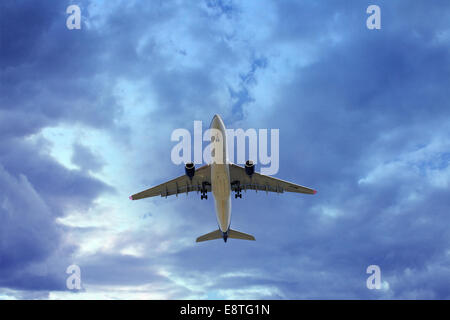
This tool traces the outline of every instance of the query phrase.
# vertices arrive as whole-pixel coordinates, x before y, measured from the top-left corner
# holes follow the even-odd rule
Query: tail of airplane
[[[228,233],[228,237],[231,238],[235,239],[250,240],[255,240],[254,236],[241,232],[235,230],[229,229]]]
[[[196,239],[196,242],[200,242],[212,240],[223,238],[223,234],[219,229],[201,236]]]
[[[223,232],[219,229],[201,236],[196,239],[196,242],[200,242],[218,239],[223,238],[225,243],[227,241],[227,237],[228,238],[247,240],[255,240],[254,236],[245,233],[230,229],[226,232]]]

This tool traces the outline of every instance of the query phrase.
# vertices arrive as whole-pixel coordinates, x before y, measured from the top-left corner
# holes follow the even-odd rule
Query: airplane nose
[[[222,126],[222,122],[223,124],[221,117],[217,114],[215,114],[211,122],[210,128],[215,128],[220,129]]]

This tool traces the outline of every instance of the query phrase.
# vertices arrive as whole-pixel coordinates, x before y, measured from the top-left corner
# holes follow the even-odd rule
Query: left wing
[[[206,191],[211,191],[211,180],[210,176],[211,174],[210,165],[206,165],[196,169],[192,181],[186,174],[156,186],[130,196],[130,200],[136,200],[145,198],[150,197],[159,196],[166,197],[172,195],[178,196],[178,194],[183,193],[188,193],[194,191],[202,191],[202,189]]]
[[[242,190],[250,189],[251,190],[259,190],[269,192],[278,192],[276,193],[290,192],[310,194],[316,194],[316,190],[302,186],[296,184],[272,177],[260,174],[256,172],[253,173],[251,178],[247,175],[244,168],[240,166],[234,164],[230,164],[230,173],[231,187],[233,191],[235,191],[240,188]]]

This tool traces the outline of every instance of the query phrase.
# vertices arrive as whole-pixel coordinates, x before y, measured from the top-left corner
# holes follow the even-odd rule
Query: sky
[[[450,102],[450,2],[442,0],[428,1],[237,1],[215,0],[197,1],[1,0],[0,11],[0,299],[450,299]],[[279,172],[274,176],[316,189],[317,195],[244,193],[242,199],[232,199],[232,228],[254,235],[257,241],[211,241],[195,244],[196,237],[217,229],[212,196],[201,202],[197,194],[129,201],[127,196],[185,173],[183,166],[171,162],[171,133],[179,127],[192,131],[196,119],[207,129],[214,114],[221,114],[227,128],[279,129]],[[66,8],[73,3],[81,8],[81,29],[68,30]],[[373,4],[381,8],[381,29],[368,29],[366,8]],[[366,285],[369,265],[380,266],[382,288],[369,290]],[[68,266],[80,266],[81,289],[73,291],[66,286]]]

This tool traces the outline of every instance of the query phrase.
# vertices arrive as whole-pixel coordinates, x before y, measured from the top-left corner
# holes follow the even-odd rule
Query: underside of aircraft
[[[131,200],[135,200],[157,196],[166,197],[185,193],[196,192],[200,194],[200,200],[208,199],[208,192],[212,192],[214,196],[218,226],[218,230],[213,231],[197,238],[196,242],[200,242],[217,239],[223,239],[225,243],[228,238],[247,240],[256,240],[253,236],[230,228],[231,218],[231,193],[234,192],[234,198],[242,198],[242,191],[252,190],[265,192],[280,193],[288,192],[310,194],[316,194],[316,190],[255,172],[255,168],[254,164],[251,160],[247,160],[244,167],[229,162],[225,155],[222,159],[212,159],[212,162],[197,169],[193,163],[189,163],[185,164],[185,174],[156,186],[135,194],[129,197]],[[220,116],[215,115],[211,124],[211,128],[215,128],[223,132],[223,140],[216,148],[224,148],[224,154],[226,155],[227,147],[225,137],[225,127]],[[215,143],[220,139],[215,139]]]

